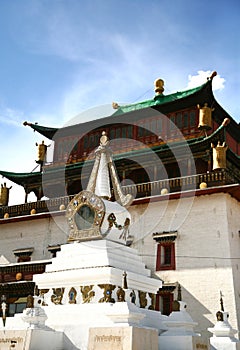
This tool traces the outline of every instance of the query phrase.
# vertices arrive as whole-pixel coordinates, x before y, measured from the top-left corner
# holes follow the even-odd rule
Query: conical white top
[[[99,147],[95,150],[95,160],[94,164],[89,180],[88,185],[86,190],[90,192],[94,193],[100,197],[107,199],[111,199],[110,178],[111,177],[115,198],[118,203],[123,206],[129,206],[133,199],[130,194],[124,195],[121,188],[120,182],[118,178],[116,169],[112,157],[111,151],[109,147],[109,140],[104,130],[100,139],[100,143]]]
[[[100,155],[99,168],[96,177],[95,194],[101,197],[108,198],[112,197],[111,196],[110,186],[110,182],[108,166],[107,158],[106,153],[101,153]]]

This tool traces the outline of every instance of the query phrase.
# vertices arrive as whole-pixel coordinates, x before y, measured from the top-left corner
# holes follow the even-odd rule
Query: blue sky
[[[42,125],[61,127],[79,113],[91,107],[108,104],[113,101],[131,103],[153,97],[153,81],[159,77],[165,80],[165,94],[185,89],[192,84],[199,85],[204,82],[208,73],[214,70],[218,72],[215,84],[215,96],[224,109],[240,122],[240,62],[239,26],[240,20],[240,4],[238,0],[219,1],[169,0],[88,0],[0,0],[0,42],[1,46],[0,71],[0,170],[27,172],[34,168],[37,153],[35,143],[42,140],[41,135],[32,132],[30,128],[22,126],[23,121],[37,122]],[[22,194],[20,202],[25,198]]]

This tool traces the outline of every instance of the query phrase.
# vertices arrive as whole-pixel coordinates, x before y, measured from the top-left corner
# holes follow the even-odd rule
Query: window
[[[188,112],[184,112],[183,117],[183,128],[188,128],[188,123],[189,119]]]
[[[156,130],[158,134],[162,132],[162,119],[157,119],[157,125],[156,129],[158,130]]]
[[[52,254],[52,258],[56,257],[58,251],[62,250],[61,249],[60,245],[55,245],[51,246],[47,246],[49,247],[47,248],[50,253]]]
[[[25,248],[23,249],[17,249],[13,251],[14,254],[17,258],[17,262],[26,262],[31,261],[31,256],[34,250],[34,248]]]
[[[176,116],[176,125],[180,130],[182,127],[182,113],[178,113]]]
[[[174,130],[175,128],[175,117],[176,116],[172,115],[170,117],[170,130]]]
[[[162,270],[175,270],[175,243],[173,242],[166,242],[162,243],[159,243],[157,249],[157,258],[156,269],[157,271]]]
[[[172,312],[173,294],[171,292],[159,291],[156,296],[156,308],[155,306],[156,311],[160,311],[162,315],[170,316],[168,315]]]
[[[195,111],[191,111],[190,114],[190,127],[194,127],[196,124],[196,115]]]
[[[158,243],[157,248],[156,267],[156,271],[165,270],[174,270],[176,269],[175,256],[175,241],[177,237],[178,233],[177,231],[162,231],[164,232],[159,232],[153,233],[153,239]]]

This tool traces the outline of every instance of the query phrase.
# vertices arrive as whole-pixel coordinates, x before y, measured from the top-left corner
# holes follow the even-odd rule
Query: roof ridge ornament
[[[207,78],[207,80],[213,80],[214,77],[217,76],[217,72],[215,71],[213,71],[210,76],[210,77]]]
[[[158,95],[162,95],[164,91],[164,80],[163,80],[160,78],[156,79],[154,82],[155,89],[155,93],[156,97]]]

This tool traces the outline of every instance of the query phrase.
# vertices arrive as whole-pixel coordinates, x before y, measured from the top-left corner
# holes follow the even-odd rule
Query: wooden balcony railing
[[[141,198],[149,196],[159,195],[163,189],[167,189],[169,193],[171,193],[199,188],[199,185],[203,182],[207,183],[207,187],[220,186],[230,184],[238,183],[234,176],[224,169],[223,171],[217,171],[201,174],[167,179],[144,183],[122,186],[122,189],[125,194],[129,193],[133,195],[134,198]],[[29,215],[32,209],[36,209],[36,213],[52,212],[59,211],[60,205],[64,204],[65,208],[74,195],[70,196],[67,196],[33,202],[10,206],[4,206],[0,207],[0,219],[4,218],[4,214],[8,213],[9,217],[14,217],[26,215]]]
[[[217,171],[200,174],[193,175],[173,178],[144,183],[125,186],[122,187],[124,194],[130,193],[136,198],[159,195],[163,189],[167,189],[168,192],[171,193],[182,191],[197,189],[201,183],[205,182],[208,187],[219,186],[230,184],[237,183],[234,177],[228,172],[224,170],[225,171]]]

